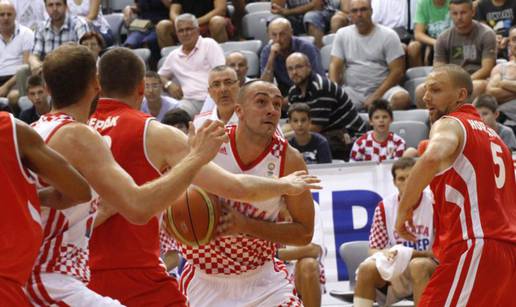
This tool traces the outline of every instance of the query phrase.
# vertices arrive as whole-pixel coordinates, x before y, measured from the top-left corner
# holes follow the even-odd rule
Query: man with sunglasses
[[[344,89],[358,109],[367,109],[375,99],[383,98],[389,101],[394,109],[406,109],[410,104],[410,98],[407,91],[398,85],[404,76],[405,66],[404,52],[400,41],[395,31],[381,25],[373,23],[371,6],[369,0],[351,0],[350,5],[351,18],[353,25],[340,29],[337,33],[333,45],[329,70],[329,77],[333,81],[344,85]]]

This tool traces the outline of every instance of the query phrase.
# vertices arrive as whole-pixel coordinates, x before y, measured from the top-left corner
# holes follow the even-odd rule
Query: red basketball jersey
[[[145,148],[145,141],[146,129],[153,118],[146,114],[134,109],[123,103],[112,99],[100,99],[96,111],[89,120],[89,125],[97,130],[104,138],[110,147],[113,155],[118,164],[132,177],[137,184],[141,185],[160,176],[160,171],[153,166],[149,160]],[[90,266],[92,270],[136,268],[156,267],[160,264],[159,217],[154,217],[145,225],[133,225],[120,214],[116,214],[94,230],[90,244]]]
[[[10,114],[5,112],[0,112],[0,202],[2,210],[0,216],[0,278],[4,278],[24,286],[28,280],[41,244],[43,236],[40,217],[40,204],[37,196],[35,183],[21,163],[17,142],[15,118]]]
[[[436,241],[434,245],[434,251],[438,257],[459,257],[460,254],[449,255],[446,250],[456,244],[461,244],[460,251],[472,248],[481,252],[483,239],[498,240],[516,244],[516,189],[514,168],[511,153],[495,131],[487,126],[482,120],[473,105],[465,104],[445,117],[459,121],[464,133],[464,145],[458,157],[450,167],[436,176],[431,183],[431,187],[434,193],[436,218]]]

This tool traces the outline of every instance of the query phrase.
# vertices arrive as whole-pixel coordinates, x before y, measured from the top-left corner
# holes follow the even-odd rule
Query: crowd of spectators
[[[249,76],[250,60],[245,50],[223,50],[221,43],[251,39],[243,35],[242,24],[249,1],[206,0],[202,1],[164,0],[136,0],[122,10],[125,32],[119,44],[132,49],[147,48],[151,51],[142,110],[161,120],[165,120],[167,112],[182,109],[192,121],[200,113],[218,114],[217,104],[229,97],[225,88],[238,88],[253,77],[276,83],[284,96],[285,137],[305,145],[321,138],[329,145],[329,159],[311,159],[328,162],[335,160],[374,160],[363,147],[371,144],[390,153],[386,158],[396,158],[399,151],[390,152],[371,114],[378,111],[378,104],[388,103],[388,112],[425,107],[424,97],[425,85],[421,81],[415,90],[404,86],[407,69],[450,63],[458,64],[471,74],[474,81],[472,100],[477,97],[494,102],[496,106],[491,117],[511,128],[516,125],[516,33],[513,29],[516,5],[512,1],[488,0],[424,0],[410,1],[388,0],[271,0],[267,24],[268,42],[254,52],[259,60],[257,75]],[[104,50],[115,44],[114,31],[105,17],[111,13],[110,7],[102,7],[100,0],[0,0],[0,95],[3,109],[8,109],[29,122],[48,110],[51,99],[44,93],[44,80],[38,79],[45,56],[60,45],[68,43],[84,44],[99,58]],[[213,70],[222,65],[236,70],[236,85],[217,82],[214,88],[209,80]],[[159,64],[162,48],[176,46]],[[325,57],[320,50],[331,43],[331,52]],[[306,133],[299,117],[310,122]],[[293,106],[299,103],[307,104],[297,111]],[[331,42],[324,41],[332,33]],[[353,146],[362,151],[352,151]],[[391,114],[387,122],[394,120]]]

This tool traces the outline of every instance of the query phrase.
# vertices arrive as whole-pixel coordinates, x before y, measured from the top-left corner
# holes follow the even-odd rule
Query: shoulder
[[[318,144],[328,143],[327,139],[323,136],[320,134],[315,132],[311,132],[312,136],[312,137],[316,142]]]
[[[380,24],[375,24],[376,30],[378,35],[380,35],[386,38],[391,39],[396,38],[399,42],[399,38],[396,32],[392,29],[388,27],[384,26]]]
[[[350,26],[343,27],[339,29],[336,33],[336,37],[334,38],[344,39],[348,37],[349,37],[350,34],[355,34],[356,32],[355,25],[348,25]]]
[[[285,157],[285,170],[283,175],[287,175],[296,171],[303,170],[307,170],[306,165],[304,160],[302,154],[300,154],[298,150],[293,147],[286,142],[285,144],[287,145]]]

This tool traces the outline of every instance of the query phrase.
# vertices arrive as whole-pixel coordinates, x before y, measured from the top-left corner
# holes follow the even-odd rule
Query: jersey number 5
[[[504,162],[500,154],[502,154],[502,147],[497,144],[493,142],[491,142],[491,148],[493,160],[493,162],[499,167],[498,176],[495,171],[494,175],[497,188],[499,189],[503,187],[505,182],[505,167]]]

